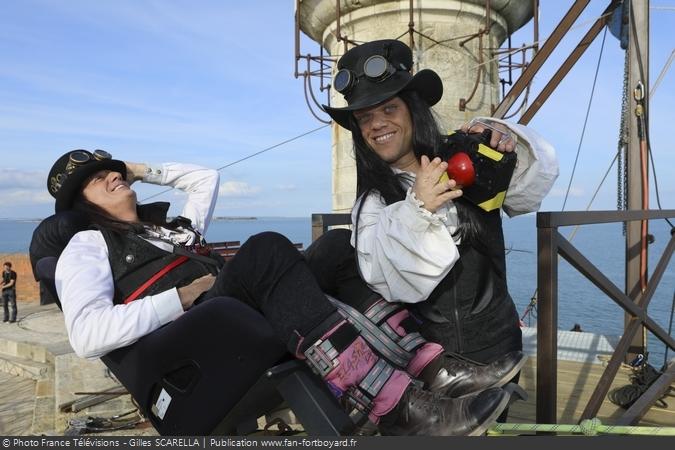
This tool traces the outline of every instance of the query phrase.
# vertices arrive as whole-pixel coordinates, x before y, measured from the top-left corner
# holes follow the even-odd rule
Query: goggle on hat
[[[419,71],[413,76],[410,72],[412,65],[412,51],[408,46],[397,40],[379,40],[362,44],[347,51],[337,62],[337,72],[333,80],[333,88],[343,95],[348,104],[346,107],[338,108],[323,105],[324,110],[342,127],[349,129],[351,115],[354,111],[373,106],[385,101],[403,91],[414,90],[431,107],[442,98],[443,88],[441,79],[434,71],[427,69]]]
[[[64,154],[54,163],[48,175],[47,184],[48,191],[56,200],[54,209],[57,213],[71,208],[73,202],[85,180],[96,172],[103,170],[108,170],[121,173],[125,181],[127,175],[126,164],[122,161],[113,159],[109,152],[101,150],[96,150],[92,153],[82,149],[77,149]]]

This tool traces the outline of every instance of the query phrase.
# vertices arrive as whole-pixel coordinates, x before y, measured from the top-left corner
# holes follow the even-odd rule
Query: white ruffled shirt
[[[55,278],[57,292],[62,304],[66,327],[71,345],[78,356],[89,358],[97,358],[115,349],[132,344],[143,336],[180,317],[184,313],[176,287],[154,295],[149,295],[124,305],[113,305],[114,288],[113,275],[108,259],[108,249],[100,230],[88,230],[77,233],[70,241],[59,258],[56,269]],[[149,165],[142,182],[172,187],[187,192],[187,199],[181,215],[191,220],[193,228],[201,234],[205,233],[211,220],[217,197],[220,176],[217,171],[190,164],[167,163],[159,165]],[[170,251],[171,246],[164,239],[176,242],[193,243],[195,234],[187,230],[173,230],[155,228],[156,238],[146,237],[148,241],[159,247]]]
[[[411,191],[415,180],[415,173],[407,173],[402,179],[408,193],[404,200],[387,205],[378,193],[370,193],[365,200],[361,197],[357,200],[352,211],[352,223],[356,224],[356,218],[359,206],[363,202],[358,223],[358,246],[355,245],[356,231],[352,233],[351,244],[357,248],[359,265],[362,276],[372,289],[391,302],[417,303],[425,300],[450,271],[460,256],[457,246],[460,242],[452,237],[459,224],[456,206],[450,200],[434,213],[429,212]],[[502,208],[510,217],[538,210],[544,197],[550,190],[558,175],[558,164],[554,149],[551,145],[534,131],[523,126],[490,118],[490,120],[502,123],[518,135],[517,151],[518,159]]]

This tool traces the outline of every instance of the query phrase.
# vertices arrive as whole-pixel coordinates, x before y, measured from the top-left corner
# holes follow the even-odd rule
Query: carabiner
[[[644,98],[644,86],[642,82],[640,81],[639,80],[633,92],[634,98],[637,102],[642,102]]]

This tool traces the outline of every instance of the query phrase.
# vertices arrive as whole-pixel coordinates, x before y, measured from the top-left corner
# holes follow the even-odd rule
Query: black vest
[[[464,239],[458,248],[460,257],[453,268],[432,293],[427,301],[417,304],[416,309],[425,319],[422,325],[422,331],[427,339],[442,344],[447,351],[463,354],[478,361],[488,362],[512,350],[522,349],[522,340],[517,311],[507,289],[504,241],[500,210],[489,212],[480,211],[476,218],[481,224],[484,231],[479,242],[468,243]]]
[[[161,249],[141,238],[132,232],[123,234],[107,230],[100,230],[108,247],[109,261],[113,275],[115,290],[113,302],[119,304],[155,274],[181,256]],[[186,262],[176,267],[155,282],[140,294],[140,297],[156,294],[175,287],[181,287],[189,284],[195,279],[207,274],[217,274],[217,266],[205,263],[189,257]]]

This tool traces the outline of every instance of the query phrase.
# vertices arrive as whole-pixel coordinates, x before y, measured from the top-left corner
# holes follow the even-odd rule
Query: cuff
[[[146,163],[146,169],[143,178],[143,182],[154,184],[162,184],[165,177],[165,170],[163,164],[152,164]]]
[[[412,189],[413,188],[408,188],[406,197],[406,201],[417,211],[419,216],[423,218],[430,223],[437,225],[446,222],[447,218],[447,214],[438,214],[438,212],[433,213],[423,207],[424,206],[424,202],[418,199]],[[441,208],[445,211],[448,210],[445,208]]]
[[[159,321],[163,325],[176,319],[184,313],[176,287],[152,296],[151,301],[152,304]]]

